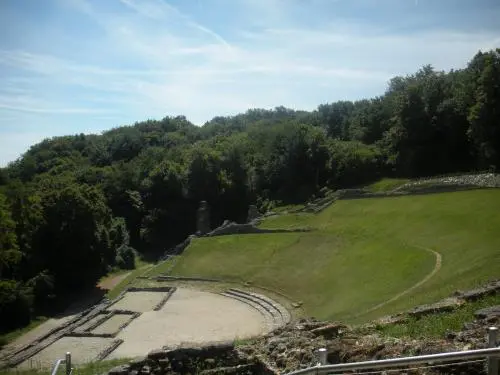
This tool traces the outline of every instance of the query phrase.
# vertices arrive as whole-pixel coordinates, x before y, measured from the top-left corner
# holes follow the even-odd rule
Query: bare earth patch
[[[22,369],[37,368],[35,369],[50,368],[56,360],[64,357],[67,351],[71,352],[72,358],[72,363],[79,364],[92,361],[97,357],[99,353],[109,346],[113,340],[112,338],[90,337],[63,337],[58,340],[35,355],[19,365],[18,368]]]
[[[77,327],[76,332],[84,332],[95,324],[102,319],[105,315],[103,314],[99,314],[94,317],[90,319],[86,322]]]
[[[123,280],[131,273],[129,272],[111,277],[108,277],[104,279],[98,283],[98,287],[106,290],[110,290],[113,288]]]
[[[132,319],[132,315],[120,314],[115,314],[98,326],[91,331],[91,333],[96,334],[112,334],[116,332],[123,325],[128,322]]]
[[[64,336],[19,365],[18,369],[41,368],[50,368],[58,358],[63,358],[66,352],[71,352],[73,363],[80,364],[94,360],[117,339],[122,339],[123,343],[116,348],[106,359],[143,356],[151,351],[165,346],[174,347],[187,343],[196,344],[218,341],[227,341],[257,336],[266,333],[267,327],[265,318],[259,311],[240,301],[214,293],[185,288],[178,288],[159,312],[152,309],[166,296],[166,292],[151,292],[147,291],[127,292],[123,298],[113,305],[108,307],[108,310],[120,309],[141,312],[140,316],[132,320],[132,314],[115,314],[90,331],[94,334],[113,334],[126,323],[131,322],[113,338]],[[54,326],[46,323],[28,334],[35,338]],[[75,330],[80,332],[104,317],[100,314]],[[63,324],[60,320],[56,325]],[[26,335],[22,338],[26,340]]]
[[[156,305],[166,296],[166,293],[160,292],[151,292],[142,291],[138,292],[127,292],[123,298],[108,308],[110,310],[127,310],[137,312],[144,312],[153,310]]]
[[[167,346],[177,346],[183,343],[198,343],[231,340],[238,338],[246,338],[263,334],[265,329],[265,319],[258,311],[247,305],[236,300],[212,293],[179,288],[160,311],[149,311],[145,312],[124,329],[116,338],[125,340],[107,359],[142,356],[152,350]],[[130,310],[130,305],[122,307]]]

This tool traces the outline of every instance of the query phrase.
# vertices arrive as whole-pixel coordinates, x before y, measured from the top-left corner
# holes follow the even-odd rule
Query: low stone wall
[[[211,278],[195,277],[188,277],[176,276],[162,275],[152,278],[153,279],[159,281],[192,281],[213,282],[220,282],[223,280]]]
[[[340,189],[334,192],[324,191],[326,196],[315,200],[309,203],[304,207],[290,211],[289,213],[319,213],[328,207],[337,200],[394,197],[400,196],[417,195],[451,192],[469,190],[483,188],[500,188],[500,175],[491,173],[483,173],[483,174],[452,176],[421,179],[407,183],[389,192],[371,192],[365,189]],[[275,213],[267,213],[261,217],[266,217],[276,215]]]
[[[379,319],[376,323],[381,324],[386,324],[403,323],[410,317],[419,318],[423,316],[438,313],[449,312],[466,303],[474,301],[486,296],[495,294],[500,292],[500,279],[489,283],[482,287],[466,291],[457,291],[451,296],[435,303],[418,306],[408,311]]]
[[[16,352],[9,354],[8,358],[2,358],[0,364],[0,368],[14,367],[32,357],[54,343],[61,338],[74,331],[79,326],[92,319],[103,312],[109,304],[109,300],[103,298],[96,306],[86,309],[71,320],[53,329],[49,332],[17,350]]]
[[[308,228],[286,229],[264,229],[256,227],[253,223],[245,224],[238,224],[234,222],[225,221],[222,225],[204,236],[210,237],[226,235],[241,234],[253,234],[276,233],[285,233],[308,232],[312,230]]]
[[[117,339],[113,341],[110,346],[109,346],[101,352],[98,355],[95,359],[96,361],[100,361],[104,359],[111,353],[119,346],[123,343],[123,340],[121,339]]]
[[[240,352],[234,347],[233,343],[218,343],[205,346],[197,346],[173,349],[174,350],[163,349],[150,352],[146,357],[132,361],[128,364],[115,367],[108,372],[108,375],[128,375],[147,374],[156,375],[179,374],[200,374],[204,375],[215,374],[250,374],[277,375],[277,373],[271,369],[263,362],[256,358],[252,358]]]
[[[450,186],[456,188],[462,186],[468,187],[491,188],[500,187],[500,175],[492,173],[481,173],[477,174],[473,174],[452,176],[447,176],[426,178],[409,182],[395,189],[394,191],[408,191],[421,186],[431,185],[436,186]]]
[[[142,313],[138,312],[112,308],[116,303],[125,297],[126,293],[143,291],[148,292],[155,292],[168,293],[154,306],[153,310],[160,310],[175,291],[176,287],[166,287],[144,288],[132,287],[125,290],[111,302],[109,299],[104,298],[96,305],[83,311],[70,321],[55,328],[46,334],[29,343],[0,361],[0,368],[14,367],[27,360],[64,337],[85,337],[108,338],[113,338]],[[131,315],[131,319],[119,327],[115,332],[109,333],[92,333],[91,331],[103,323],[115,314]],[[108,354],[121,344],[121,340],[114,340],[112,345],[106,349]],[[77,330],[82,326],[89,323],[92,319],[96,321],[83,330]],[[105,358],[104,354],[99,354],[98,358]],[[101,319],[98,315],[102,315]]]
[[[139,312],[135,312],[124,310],[113,310],[107,314],[101,319],[83,331],[77,331],[75,330],[66,334],[65,336],[74,337],[95,337],[114,338],[126,327],[135,319],[139,317],[142,314]],[[117,315],[126,315],[131,317],[125,322],[118,327],[113,332],[107,333],[99,333],[91,332]]]
[[[434,339],[428,338],[407,340],[387,337],[374,330],[350,327],[336,322],[323,322],[312,319],[302,319],[268,335],[234,346],[230,342],[201,347],[197,346],[171,349],[165,348],[151,352],[144,358],[137,359],[126,365],[119,366],[109,371],[107,375],[135,375],[139,374],[160,375],[189,374],[228,374],[241,375],[256,374],[275,375],[315,366],[318,361],[318,348],[327,348],[327,360],[329,364],[345,363],[448,352],[484,348],[487,344],[485,338],[486,327],[496,323],[479,319],[464,327],[462,331],[448,334],[445,338]],[[457,361],[452,364],[439,364],[439,369],[430,369],[426,367],[412,369],[409,373],[416,375],[423,375],[431,373],[477,375],[484,374],[484,361]],[[409,370],[400,370],[406,374]]]
[[[153,309],[153,311],[157,311],[161,310],[166,303],[171,297],[174,292],[175,292],[177,288],[175,287],[170,287],[170,289],[167,293],[167,294]]]
[[[210,237],[227,235],[242,234],[255,234],[278,233],[287,233],[308,232],[312,230],[309,228],[283,229],[264,229],[256,227],[262,218],[256,218],[250,223],[240,224],[226,220],[222,225],[206,234],[191,235],[182,242],[165,252],[159,261],[165,261],[172,257],[180,255],[189,245],[194,238]]]
[[[194,234],[189,236],[185,239],[185,240],[172,248],[166,251],[160,260],[163,261],[167,260],[169,257],[178,255],[182,253],[187,247],[191,243],[192,239],[197,237],[198,236]]]

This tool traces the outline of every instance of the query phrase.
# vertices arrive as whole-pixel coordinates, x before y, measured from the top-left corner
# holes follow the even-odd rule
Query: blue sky
[[[182,114],[199,126],[216,115],[232,115],[254,107],[271,108],[281,105],[292,108],[312,110],[319,104],[344,99],[353,100],[382,94],[392,76],[412,73],[425,64],[431,64],[438,69],[462,68],[479,49],[486,50],[500,46],[500,1],[496,0],[43,0],[0,0],[0,167],[15,159],[31,145],[49,136],[81,133],[98,133],[109,128],[148,119]]]

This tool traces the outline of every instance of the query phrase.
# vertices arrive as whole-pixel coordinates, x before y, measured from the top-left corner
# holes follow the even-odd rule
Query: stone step
[[[260,298],[253,296],[246,292],[234,289],[230,289],[226,292],[235,296],[246,299],[260,305],[272,316],[274,320],[278,321],[283,322],[283,319],[279,310],[274,307],[271,303]]]
[[[229,290],[240,294],[247,295],[264,302],[265,303],[280,314],[284,324],[288,324],[291,320],[291,316],[289,312],[285,307],[268,297],[267,296],[251,292],[249,292],[233,288]]]
[[[220,294],[229,298],[234,299],[246,304],[255,309],[261,314],[263,315],[266,325],[266,331],[270,332],[280,327],[281,326],[280,322],[276,321],[274,316],[273,316],[261,305],[255,302],[243,297],[232,294],[228,292],[224,292]]]

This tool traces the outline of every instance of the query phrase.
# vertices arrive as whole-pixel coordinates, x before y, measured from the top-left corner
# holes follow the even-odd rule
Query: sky
[[[99,133],[110,128],[150,119],[184,115],[198,126],[218,115],[233,115],[251,108],[273,108],[281,105],[296,109],[313,110],[320,104],[343,100],[355,100],[383,94],[391,77],[413,73],[427,63],[440,70],[463,68],[477,51],[500,47],[500,1],[493,0],[0,0],[0,167],[16,159],[32,145],[48,137],[81,133]]]

